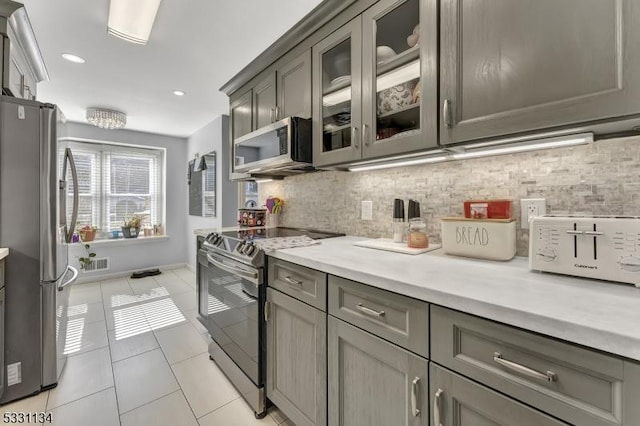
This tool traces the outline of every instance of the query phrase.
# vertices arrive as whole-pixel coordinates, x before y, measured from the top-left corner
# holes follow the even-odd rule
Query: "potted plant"
[[[79,260],[81,270],[86,270],[94,261],[93,259],[96,255],[96,253],[90,251],[90,245],[85,243],[84,247],[86,251],[87,255],[79,258],[78,260]]]
[[[129,221],[124,220],[124,226],[121,227],[124,238],[137,238],[139,234],[142,220],[142,217],[138,215],[134,215]]]
[[[79,229],[78,228],[78,232],[80,236],[80,239],[84,242],[89,242],[94,240],[96,235],[97,230],[98,228],[94,226],[86,225]]]

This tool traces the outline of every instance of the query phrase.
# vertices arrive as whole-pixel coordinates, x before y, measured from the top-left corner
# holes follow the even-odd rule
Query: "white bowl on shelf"
[[[391,47],[387,46],[378,46],[376,50],[377,56],[377,63],[379,64],[387,60],[396,56],[396,53]]]

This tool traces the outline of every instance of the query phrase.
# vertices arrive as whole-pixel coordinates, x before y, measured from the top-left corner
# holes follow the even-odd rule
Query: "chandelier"
[[[89,108],[86,112],[86,118],[89,123],[100,128],[109,129],[118,129],[123,128],[126,124],[126,114],[119,111],[102,108]]]

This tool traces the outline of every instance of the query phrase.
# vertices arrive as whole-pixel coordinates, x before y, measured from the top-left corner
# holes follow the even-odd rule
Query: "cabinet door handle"
[[[375,316],[380,317],[384,317],[386,314],[384,310],[378,311],[375,310],[367,307],[362,304],[363,303],[358,303],[356,306],[357,309],[364,313]]]
[[[273,123],[275,122],[275,110],[276,109],[272,108],[270,110],[270,122]]]
[[[440,399],[444,391],[442,389],[438,389],[434,397],[433,414],[434,426],[442,426],[442,423],[440,421]]]
[[[360,147],[357,137],[358,128],[354,126],[352,128],[352,134],[351,136],[354,149],[359,149]]]
[[[368,126],[367,124],[363,124],[362,127],[362,135],[361,133],[362,140],[365,146],[370,146],[371,142],[368,136]]]
[[[494,356],[494,361],[502,366],[511,370],[528,376],[534,378],[545,381],[552,382],[557,381],[557,374],[551,371],[544,373],[535,370],[520,364],[504,359],[501,353],[495,351]]]
[[[451,111],[451,102],[449,99],[445,99],[443,105],[443,118],[444,124],[447,128],[452,126]]]
[[[420,379],[419,377],[415,377],[412,382],[411,398],[412,412],[413,416],[416,417],[420,415],[421,411],[418,407],[419,391],[418,387],[419,385]]]
[[[265,322],[267,322],[269,321],[270,307],[270,303],[269,301],[265,301],[264,306],[264,318]]]
[[[284,277],[285,282],[286,282],[291,285],[299,286],[301,287],[303,283],[304,282],[300,281],[294,279],[289,276],[285,276],[287,277]]]
[[[280,108],[281,107],[277,106],[275,108],[275,121],[278,121],[280,118]]]

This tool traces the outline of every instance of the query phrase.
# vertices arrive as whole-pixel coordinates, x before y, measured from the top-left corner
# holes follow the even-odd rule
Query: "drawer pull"
[[[442,389],[438,389],[434,396],[433,415],[434,425],[437,426],[442,426],[442,423],[440,421],[440,398],[444,391]]]
[[[421,411],[421,410],[417,408],[418,404],[418,388],[420,380],[420,378],[419,377],[415,377],[412,382],[411,398],[412,412],[413,416],[416,417],[420,415]]]
[[[304,282],[300,281],[294,279],[289,276],[287,276],[283,278],[288,284],[297,286],[301,287],[303,283]]]
[[[356,306],[357,309],[366,314],[378,317],[384,317],[385,315],[385,310],[379,311],[372,309],[365,306],[362,303],[358,303]]]
[[[552,382],[557,381],[557,374],[551,371],[544,373],[534,370],[530,368],[514,362],[507,360],[503,358],[501,353],[495,351],[494,356],[494,362],[495,362],[509,369],[536,379]]]

